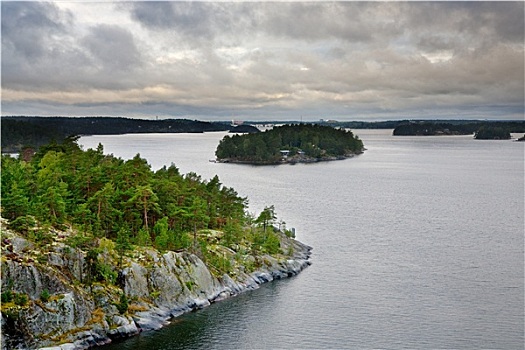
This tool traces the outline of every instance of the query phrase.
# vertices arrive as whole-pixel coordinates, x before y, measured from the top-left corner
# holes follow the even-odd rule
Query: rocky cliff
[[[309,260],[311,248],[277,231],[283,254],[248,255],[241,257],[247,264],[234,264],[227,274],[222,274],[207,265],[196,255],[186,252],[160,252],[151,248],[147,249],[138,248],[123,258],[117,258],[113,246],[103,239],[99,242],[100,258],[116,277],[112,283],[102,282],[86,283],[88,253],[66,244],[69,231],[52,231],[52,239],[45,246],[37,245],[22,235],[7,229],[4,220],[2,226],[2,255],[1,260],[2,302],[1,309],[2,349],[84,349],[109,343],[114,339],[136,335],[142,331],[155,330],[167,324],[171,318],[252,289],[256,289],[262,283],[295,275],[310,264]],[[221,247],[224,257],[232,256],[225,247]]]

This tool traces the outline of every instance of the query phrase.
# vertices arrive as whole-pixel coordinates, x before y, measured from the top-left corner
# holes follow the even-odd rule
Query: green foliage
[[[239,196],[234,189],[223,186],[217,175],[208,181],[193,173],[182,175],[174,165],[152,172],[147,162],[138,155],[127,161],[111,156],[104,156],[102,147],[83,151],[77,146],[74,139],[69,139],[61,144],[53,143],[41,148],[30,161],[2,156],[2,215],[10,219],[10,227],[37,243],[44,244],[54,241],[49,226],[60,227],[67,223],[82,230],[67,235],[65,243],[75,250],[80,258],[85,251],[83,274],[79,282],[89,286],[96,282],[115,284],[118,276],[113,261],[116,250],[121,268],[125,254],[133,249],[132,243],[141,247],[154,246],[160,250],[191,249],[202,258],[219,274],[234,272],[233,254],[241,250],[244,254],[261,252],[280,253],[280,241],[270,228],[276,221],[275,206],[265,207],[256,220],[246,213],[247,199]],[[14,296],[9,289],[2,293],[3,300],[12,300]],[[49,291],[43,291],[40,297],[43,302],[49,298]],[[45,263],[47,257],[41,254],[37,261]],[[257,265],[257,259],[246,263]],[[277,145],[278,137],[270,143]],[[125,300],[120,300],[123,309]],[[215,233],[207,237],[206,232]],[[224,232],[215,235],[216,230]]]
[[[50,297],[50,294],[48,290],[46,289],[44,289],[40,294],[40,300],[44,302],[48,302]]]
[[[269,207],[265,207],[258,217],[255,222],[263,226],[265,232],[268,226],[268,225],[272,225],[275,221],[276,217],[275,211],[275,207],[272,205]]]
[[[188,248],[192,245],[192,241],[188,234],[186,232],[176,231],[170,231],[171,235],[170,237],[171,245],[173,250],[187,249]]]
[[[84,232],[85,233],[79,232],[75,234],[70,236],[66,239],[66,244],[72,247],[73,248],[79,248],[84,249],[88,247],[91,243],[93,239],[93,238],[88,235]]]
[[[89,285],[96,281],[101,282],[107,282],[113,284],[115,284],[117,277],[117,273],[112,266],[104,263],[99,260],[99,253],[98,249],[90,249],[87,253],[85,258],[86,270],[86,283]]]
[[[122,258],[125,253],[133,248],[132,247],[130,240],[128,229],[125,226],[118,231],[115,247],[119,255],[119,266],[123,265],[122,264]]]
[[[120,314],[125,314],[128,310],[129,304],[128,299],[125,293],[122,293],[120,296],[119,303],[116,303],[115,305]]]
[[[228,220],[224,227],[223,226],[223,231],[222,244],[228,247],[233,247],[236,243],[241,241],[243,237],[244,233],[244,229],[239,223],[234,221]]]
[[[34,242],[41,245],[52,243],[53,239],[50,233],[44,228],[37,228],[39,229],[35,229],[28,232],[28,238],[32,240]]]
[[[13,292],[9,289],[4,291],[1,293],[1,302],[4,303],[8,303],[12,301],[13,301]]]
[[[99,244],[98,245],[101,250],[101,251],[110,252],[114,250],[116,246],[115,242],[106,238],[103,238],[99,240]]]
[[[164,217],[156,223],[153,230],[155,235],[155,244],[156,248],[160,250],[164,250],[168,249],[169,238],[168,231],[168,218]]]
[[[222,228],[228,220],[236,220],[241,226],[245,221],[247,201],[230,188],[222,186],[217,176],[207,182],[192,172],[183,177],[174,165],[153,172],[147,162],[138,155],[127,161],[103,154],[103,147],[82,151],[74,138],[69,138],[60,143],[54,142],[42,147],[30,161],[2,156],[1,182],[2,188],[1,198],[2,216],[10,220],[13,229],[26,234],[34,229],[37,222],[58,227],[70,222],[89,234],[69,238],[68,242],[77,247],[87,248],[92,237],[104,237],[117,242],[121,228],[126,228],[129,241],[141,246],[150,246],[154,243],[162,249],[176,249],[188,247],[187,233],[192,233],[195,239],[197,230]],[[162,227],[152,227],[152,223],[162,223]]]
[[[211,251],[207,249],[205,251],[203,248],[203,258],[207,266],[212,268],[218,277],[224,274],[230,274],[232,271],[232,264],[228,256],[224,253],[216,251]]]
[[[104,282],[104,281],[111,284],[115,284],[117,279],[117,273],[114,268],[113,266],[103,263],[99,263],[97,267],[97,281]]]
[[[362,152],[363,148],[362,142],[350,131],[325,126],[309,124],[294,124],[277,127],[262,133],[226,136],[220,141],[216,151],[217,159],[261,164],[270,164],[279,163],[282,158],[281,151],[289,151],[291,156],[301,153],[305,157],[321,159],[325,157],[342,157]]]
[[[502,129],[508,132],[525,132],[525,121],[471,121],[462,121],[403,121],[394,128],[393,135],[405,136],[410,135],[467,135],[481,132],[481,136],[488,132],[487,136],[483,136],[483,138],[494,139],[494,132],[501,133]],[[506,134],[502,134],[497,136],[502,139],[506,139]],[[497,132],[495,129],[499,129]]]
[[[140,228],[136,236],[135,244],[142,247],[151,246],[152,244],[150,234],[149,235],[148,231],[143,228]]]
[[[86,272],[86,282],[89,286],[90,285],[95,281],[96,281],[99,275],[98,273],[99,269],[98,251],[95,249],[90,249],[87,253],[85,258]]]
[[[475,135],[475,139],[489,139],[493,140],[496,139],[507,140],[511,138],[511,135],[508,129],[502,127],[490,126],[483,126],[478,130],[476,131]]]
[[[12,221],[11,221],[9,225],[12,229],[17,231],[23,233],[27,234],[28,233],[35,228],[37,224],[36,219],[32,216],[28,215],[24,215],[18,217]]]
[[[106,117],[88,117],[80,118],[58,117],[2,117],[1,138],[1,146],[3,150],[18,151],[25,145],[37,147],[47,144],[53,140],[59,140],[75,139],[75,137],[67,137],[70,135],[91,134],[89,135],[139,133],[157,133],[223,131],[232,129],[227,123],[219,122],[207,122],[185,119],[145,120],[130,118]]]
[[[14,305],[23,306],[27,305],[28,301],[28,297],[27,294],[23,293],[14,293],[13,296],[13,302],[16,304]]]
[[[192,291],[194,287],[194,282],[190,280],[185,282],[185,286],[186,286],[188,290]]]
[[[280,245],[280,241],[276,234],[269,232],[265,238],[265,240],[263,246],[266,251],[270,254],[276,254],[281,252]]]

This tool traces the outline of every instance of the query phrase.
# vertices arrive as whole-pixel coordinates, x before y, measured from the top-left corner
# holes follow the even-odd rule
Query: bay
[[[471,349],[475,348],[522,349],[524,342],[524,143],[508,141],[478,141],[469,136],[392,137],[391,130],[356,130],[368,150],[363,154],[348,160],[310,164],[259,166],[212,163],[216,146],[225,133],[187,134],[142,134],[82,137],[79,142],[87,149],[102,143],[106,152],[128,159],[139,153],[156,169],[173,162],[183,173],[193,171],[207,180],[217,174],[224,185],[234,187],[240,195],[249,197],[250,211],[256,213],[269,205],[275,205],[278,216],[296,230],[298,239],[314,247],[311,266],[296,277],[267,284],[257,290],[213,305],[203,310],[182,316],[160,331],[148,332],[120,343],[109,345],[104,349],[185,349],[366,348]]]

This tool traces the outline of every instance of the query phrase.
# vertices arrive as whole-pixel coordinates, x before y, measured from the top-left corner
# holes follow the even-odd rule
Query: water
[[[523,349],[524,345],[524,143],[505,141],[475,141],[471,136],[437,137],[393,137],[390,130],[355,130],[369,150],[354,159],[324,163],[271,166],[267,167],[212,163],[215,148],[224,133],[155,135],[94,136],[79,140],[88,148],[102,142],[106,152],[129,159],[139,152],[155,169],[174,162],[184,174],[193,170],[207,180],[217,173],[223,184],[234,187],[240,195],[249,197],[251,211],[258,212],[266,206],[274,204],[279,217],[297,230],[298,239],[314,247],[313,265],[292,279],[270,283],[257,290],[180,317],[169,326],[159,331],[146,333],[118,344],[110,345],[106,349],[171,349],[322,348]]]

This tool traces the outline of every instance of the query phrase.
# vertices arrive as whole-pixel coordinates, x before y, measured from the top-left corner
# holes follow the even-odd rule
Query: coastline
[[[2,307],[2,349],[7,349],[20,338],[21,348],[48,350],[81,350],[105,345],[117,340],[134,336],[146,331],[157,330],[167,325],[176,317],[258,288],[262,284],[275,280],[295,276],[311,264],[310,258],[312,247],[293,239],[278,231],[282,250],[293,251],[289,256],[251,255],[246,258],[259,262],[259,267],[251,271],[244,271],[245,267],[241,266],[232,273],[216,276],[199,257],[188,252],[178,252],[168,251],[162,254],[154,249],[143,250],[132,258],[126,258],[121,276],[122,288],[131,302],[128,311],[122,314],[116,308],[120,291],[116,286],[93,284],[89,290],[72,282],[84,258],[81,251],[73,251],[65,258],[64,251],[72,248],[56,242],[52,251],[45,254],[47,261],[40,264],[35,256],[36,248],[24,238],[9,230],[4,231],[2,245],[2,279],[13,280],[14,291],[26,293],[30,302],[23,308],[16,307],[18,329],[12,330],[12,321]],[[41,297],[43,289],[52,291],[52,297],[45,301]]]
[[[277,161],[272,161],[268,162],[248,160],[232,159],[233,158],[221,159],[216,159],[212,162],[221,163],[239,164],[250,165],[258,165],[262,166],[267,165],[275,165],[288,164],[293,165],[299,163],[314,163],[341,160],[352,158],[363,153],[367,149],[363,149],[362,151],[355,153],[350,153],[345,155],[339,156],[329,156],[325,157],[317,158],[302,156],[298,156],[283,158]]]

